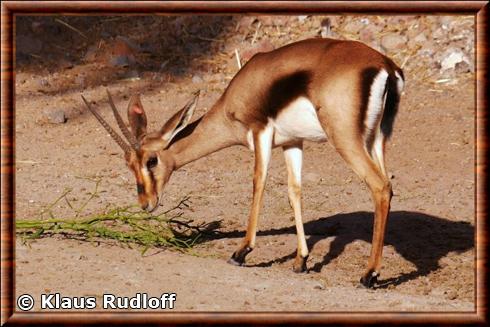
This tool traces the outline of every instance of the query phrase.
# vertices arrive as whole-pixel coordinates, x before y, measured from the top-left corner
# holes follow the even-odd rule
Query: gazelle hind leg
[[[384,164],[378,164],[383,162],[383,156],[372,158],[367,151],[364,143],[362,139],[358,137],[357,131],[352,131],[346,135],[347,129],[340,125],[336,125],[335,128],[330,129],[326,128],[334,146],[345,161],[353,170],[367,185],[371,192],[375,208],[373,234],[371,251],[366,270],[361,279],[361,283],[366,287],[372,287],[376,281],[380,270],[386,225],[391,199],[391,185],[389,180],[382,171]]]
[[[259,214],[262,204],[263,195],[267,174],[268,167],[271,155],[273,134],[273,126],[266,126],[263,130],[253,134],[255,158],[255,162],[253,184],[253,198],[251,211],[249,217],[246,235],[242,244],[237,251],[234,252],[228,262],[234,265],[244,265],[246,255],[252,251],[255,245],[256,232]]]
[[[302,218],[301,195],[301,181],[302,159],[303,154],[302,148],[302,144],[292,146],[284,147],[283,146],[288,175],[288,191],[289,201],[294,213],[298,241],[297,254],[293,267],[294,272],[304,272],[307,270],[306,263],[308,256],[308,248],[306,242]]]
[[[366,287],[372,287],[379,275],[387,220],[390,207],[391,195],[391,186],[390,182],[378,166],[362,147],[356,151],[348,150],[339,150],[342,156],[360,178],[366,182],[371,192],[375,207],[373,233],[371,251],[366,271],[361,279],[361,283]]]
[[[385,177],[389,179],[388,173],[386,169],[385,162],[384,152],[386,139],[382,133],[378,131],[376,134],[371,153],[371,156],[376,163],[378,167]]]

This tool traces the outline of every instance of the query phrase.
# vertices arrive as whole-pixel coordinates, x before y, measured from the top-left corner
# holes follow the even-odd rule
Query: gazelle
[[[385,143],[392,133],[393,124],[404,82],[402,70],[387,57],[359,42],[328,39],[310,39],[290,44],[270,52],[257,54],[236,74],[223,94],[207,113],[192,123],[190,121],[196,106],[199,92],[158,131],[151,133],[147,132],[147,118],[138,94],[131,97],[128,107],[129,131],[119,115],[109,93],[109,101],[117,122],[129,145],[108,125],[83,97],[86,105],[124,151],[127,165],[135,175],[139,202],[142,208],[152,212],[158,205],[163,190],[173,171],[193,161],[224,148],[235,145],[244,145],[255,153],[255,166],[253,180],[253,198],[246,235],[242,244],[233,254],[229,262],[235,265],[243,265],[247,254],[254,248],[258,220],[272,147],[283,147],[288,174],[288,194],[294,214],[298,240],[297,254],[293,267],[295,272],[305,272],[308,250],[303,229],[301,201],[302,146],[305,139],[319,142],[329,140],[352,169],[369,186],[375,206],[372,248],[367,268],[361,279],[363,286],[372,287],[379,275],[386,224],[392,193],[391,183],[386,170],[384,157]]]

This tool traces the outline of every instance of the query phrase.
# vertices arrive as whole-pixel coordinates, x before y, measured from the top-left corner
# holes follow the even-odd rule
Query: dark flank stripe
[[[308,92],[308,87],[311,80],[311,72],[305,71],[299,71],[289,75],[282,77],[272,84],[264,99],[265,104],[263,107],[265,111],[265,119],[264,123],[266,123],[268,117],[275,118],[281,109],[283,109],[294,100],[301,96],[307,96]]]

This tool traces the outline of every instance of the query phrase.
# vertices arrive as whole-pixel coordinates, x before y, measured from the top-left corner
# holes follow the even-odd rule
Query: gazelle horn
[[[107,94],[109,99],[109,102],[116,120],[119,127],[121,131],[126,138],[127,139],[134,150],[138,150],[140,148],[140,144],[139,143],[135,137],[129,130],[125,124],[116,107],[112,99],[112,97],[108,89],[106,89]]]
[[[125,153],[128,153],[132,150],[129,146],[109,125],[90,105],[88,101],[82,96],[81,96],[85,104],[90,111],[108,132],[111,136],[119,145],[122,148]]]

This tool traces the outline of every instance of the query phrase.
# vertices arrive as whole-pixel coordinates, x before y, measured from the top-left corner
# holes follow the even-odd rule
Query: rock
[[[46,87],[50,86],[50,85],[49,81],[45,78],[40,78],[42,79],[37,80],[37,83],[38,85],[41,89]]]
[[[116,37],[111,49],[109,57],[109,64],[112,66],[122,66],[122,67],[131,65],[136,63],[136,59],[134,55],[135,51],[133,44],[130,45],[126,38],[120,37]]]
[[[447,31],[446,31],[441,28],[438,28],[434,30],[431,35],[432,35],[433,39],[435,39],[436,40],[445,38],[447,34]]]
[[[307,15],[300,15],[298,16],[297,17],[298,21],[301,23],[305,22],[308,17]]]
[[[418,34],[413,37],[409,37],[408,40],[407,44],[409,48],[416,48],[416,47],[420,48],[427,44],[429,42],[424,32]]]
[[[407,23],[410,19],[414,19],[414,17],[412,16],[392,16],[394,17],[389,17],[386,22],[387,25],[391,27],[399,25],[403,25]]]
[[[361,41],[370,45],[373,47],[378,45],[379,43],[379,35],[382,31],[383,28],[378,24],[373,23],[369,23],[369,21],[365,21],[361,20],[361,22],[365,22],[366,24],[359,32],[359,38]]]
[[[374,40],[374,35],[371,30],[365,29],[364,29],[360,31],[359,36],[360,41],[365,42],[363,43],[368,43]]]
[[[445,297],[450,300],[454,300],[458,298],[458,296],[457,291],[453,290],[449,290],[444,292]]]
[[[292,17],[290,16],[277,16],[279,17],[275,17],[273,21],[274,25],[279,26],[286,26],[291,23]]]
[[[412,39],[421,33],[426,30],[423,25],[419,23],[416,23],[408,27],[407,31],[406,29],[406,34],[409,39]]]
[[[290,17],[286,16],[263,16],[259,18],[259,20],[263,26],[285,26],[289,23]],[[252,23],[254,22],[253,20]]]
[[[262,16],[258,18],[258,19],[262,26],[269,26],[273,25],[273,20],[271,16]]]
[[[455,20],[454,17],[450,16],[440,16],[438,17],[441,25],[441,28],[444,30],[449,30],[452,22]]]
[[[194,77],[193,75],[192,82],[192,83],[196,84],[204,82],[203,81],[203,79],[199,76],[195,75]]]
[[[381,46],[384,50],[389,51],[400,49],[404,47],[408,41],[406,36],[401,35],[393,33],[385,35],[381,39]]]
[[[66,122],[67,118],[64,111],[60,109],[53,108],[49,108],[44,110],[43,115],[44,113],[44,117],[49,123],[56,124],[62,124]]]
[[[456,65],[460,64],[460,68],[469,67],[470,67],[470,63],[468,59],[463,52],[459,49],[449,49],[443,54],[441,62],[440,60],[441,71],[451,70],[455,68],[457,66]]]
[[[458,73],[467,73],[469,72],[473,73],[474,71],[474,66],[467,61],[463,61],[458,63],[457,63],[455,67],[455,71]]]
[[[434,53],[434,48],[431,44],[430,42],[426,42],[422,47],[417,53],[416,55],[422,57],[430,58],[433,57]]]
[[[366,25],[360,20],[356,19],[349,22],[343,27],[343,31],[346,32],[350,34],[356,34],[360,32]]]
[[[245,30],[249,29],[256,20],[257,19],[255,17],[247,16],[241,18],[240,18],[237,29],[238,28],[240,30]]]
[[[423,33],[418,34],[413,40],[414,41],[417,43],[423,43],[427,41],[427,36],[426,38],[425,33],[421,32]]]

